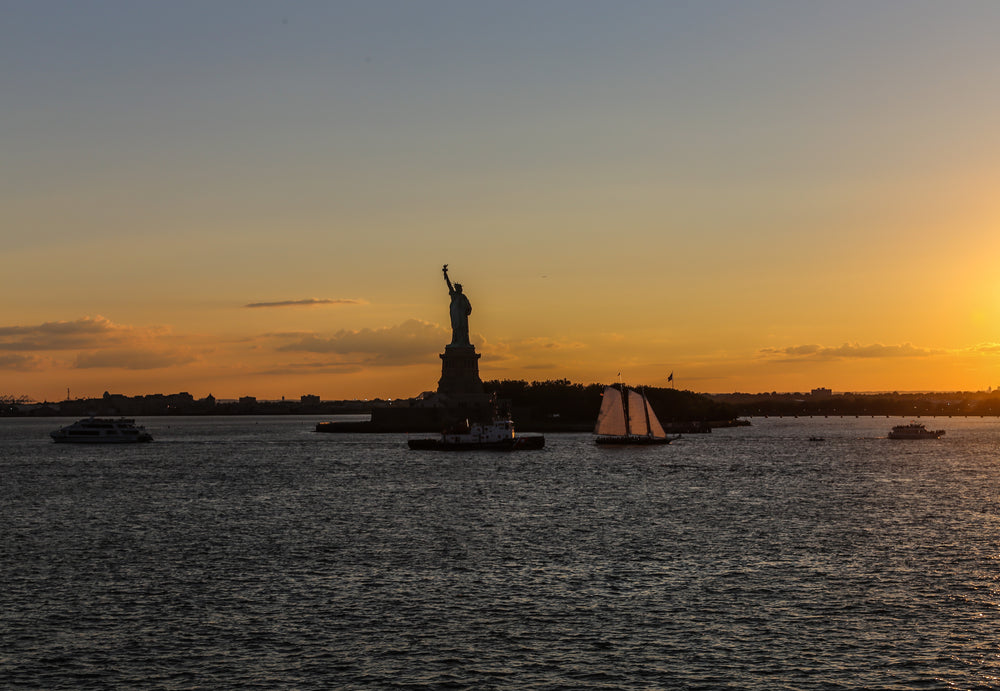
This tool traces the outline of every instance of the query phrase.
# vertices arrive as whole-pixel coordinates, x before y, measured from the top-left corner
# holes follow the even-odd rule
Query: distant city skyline
[[[1000,384],[999,198],[1000,44],[1000,5],[976,2],[803,3],[782,1],[672,3],[571,1],[490,3],[286,2],[140,3],[98,0],[86,3],[8,2],[0,28],[3,170],[3,271],[8,291],[0,315],[0,394],[57,400],[64,396],[188,391],[195,397],[409,398],[436,387],[450,330],[443,263],[473,302],[470,327],[483,379],[564,380],[588,383],[640,382],[707,393],[783,391],[980,391]]]

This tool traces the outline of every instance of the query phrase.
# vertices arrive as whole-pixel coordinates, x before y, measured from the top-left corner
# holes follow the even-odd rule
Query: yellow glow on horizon
[[[447,262],[471,298],[483,377],[610,382],[620,370],[632,381],[654,385],[673,371],[676,385],[698,391],[980,389],[999,384],[995,344],[1000,340],[1000,201],[996,197],[1000,96],[990,88],[1000,51],[991,30],[1000,16],[993,6],[843,7],[795,11],[777,32],[769,14],[747,4],[721,16],[695,4],[655,4],[623,11],[596,3],[581,8],[570,24],[523,6],[498,25],[486,3],[450,17],[460,32],[430,21],[401,41],[388,35],[373,13],[317,5],[262,44],[260,33],[232,25],[226,9],[183,9],[150,4],[95,24],[84,9],[67,6],[57,23],[46,9],[26,3],[0,31],[11,56],[1,132],[10,184],[4,187],[4,279],[17,289],[0,314],[0,393],[56,398],[68,388],[89,394],[187,391],[197,396],[408,397],[436,386],[449,313],[439,266]],[[157,52],[120,38],[151,24],[164,27]],[[664,41],[662,31],[691,26],[691,40]],[[592,51],[595,37],[616,49]],[[351,60],[363,48],[378,59]]]

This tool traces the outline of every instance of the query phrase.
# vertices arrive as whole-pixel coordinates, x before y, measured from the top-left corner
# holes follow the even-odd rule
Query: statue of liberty
[[[473,311],[468,297],[463,293],[462,285],[457,283],[453,286],[448,276],[448,265],[444,264],[443,269],[444,277],[448,287],[451,299],[450,308],[450,316],[452,331],[452,340],[448,347],[470,347],[468,315]]]

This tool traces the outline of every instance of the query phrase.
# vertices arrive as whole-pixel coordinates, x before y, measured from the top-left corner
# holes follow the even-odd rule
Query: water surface
[[[402,435],[316,435],[313,417],[146,418],[156,442],[119,448],[55,445],[46,435],[65,421],[0,419],[0,577],[5,587],[0,631],[0,685],[10,688],[452,688],[485,689],[690,688],[694,689],[985,688],[999,687],[1000,563],[1000,422],[992,418],[924,418],[929,427],[948,429],[941,440],[909,442],[884,438],[898,418],[755,419],[752,426],[687,437],[664,448],[598,448],[587,434],[549,434],[545,450],[508,453],[410,452]]]

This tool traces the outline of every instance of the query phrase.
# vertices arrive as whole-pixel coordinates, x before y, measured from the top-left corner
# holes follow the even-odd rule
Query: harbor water
[[[667,447],[599,448],[588,434],[548,434],[544,450],[507,453],[410,451],[404,435],[316,434],[310,417],[141,418],[156,441],[141,445],[89,446],[54,444],[47,435],[68,420],[0,419],[0,687],[32,689],[387,689],[964,689],[1000,687],[1000,420],[993,418],[923,418],[928,427],[948,430],[940,440],[892,441],[885,435],[901,418],[754,419],[751,426],[686,436]]]

